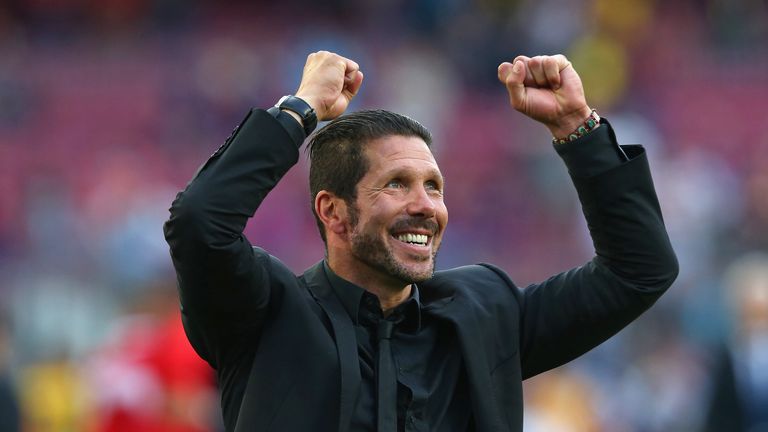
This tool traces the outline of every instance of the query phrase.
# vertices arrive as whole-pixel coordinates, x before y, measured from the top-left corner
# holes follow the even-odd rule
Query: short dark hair
[[[356,199],[357,184],[369,169],[369,162],[363,153],[364,146],[371,141],[388,136],[420,137],[429,147],[433,141],[430,132],[421,124],[407,116],[384,110],[364,110],[338,117],[319,130],[311,137],[307,147],[310,160],[310,169],[309,178],[312,209],[323,241],[327,242],[324,225],[314,210],[314,201],[317,193],[324,189],[343,199],[349,206],[353,206]]]

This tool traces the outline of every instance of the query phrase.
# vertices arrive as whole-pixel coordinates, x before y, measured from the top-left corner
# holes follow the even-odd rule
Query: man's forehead
[[[432,163],[437,167],[437,164],[431,151],[423,139],[417,136],[411,136],[392,135],[380,138],[371,141],[366,147],[365,152],[371,164],[393,162],[397,160],[408,159],[417,159]]]

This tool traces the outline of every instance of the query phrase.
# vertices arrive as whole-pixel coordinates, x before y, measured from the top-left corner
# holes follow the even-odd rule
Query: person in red
[[[497,75],[508,91],[512,107],[549,128],[557,154],[564,160],[581,202],[596,252],[590,262],[520,290],[502,269],[486,263],[435,272],[435,259],[449,220],[444,196],[450,190],[430,149],[431,134],[415,120],[383,109],[344,113],[365,78],[357,62],[323,50],[308,57],[299,89],[267,110],[252,109],[226,142],[216,151],[174,201],[164,230],[178,278],[185,331],[196,351],[216,369],[221,388],[224,423],[229,431],[522,431],[522,380],[566,363],[610,337],[646,310],[671,285],[679,269],[667,235],[642,146],[619,146],[610,125],[588,106],[578,74],[563,55],[516,58],[499,66]],[[327,253],[322,261],[298,276],[265,250],[252,246],[242,233],[246,223],[284,174],[297,162],[300,146],[320,120],[332,120],[309,139],[311,204]],[[482,146],[482,140],[464,145]]]
[[[211,404],[215,399],[215,384],[209,367],[195,353],[187,340],[174,302],[169,303],[162,295],[152,295],[144,302],[151,306],[149,310],[125,316],[113,335],[112,342],[101,349],[90,363],[87,371],[94,385],[96,399],[95,416],[91,430],[95,432],[209,432],[217,425]]]

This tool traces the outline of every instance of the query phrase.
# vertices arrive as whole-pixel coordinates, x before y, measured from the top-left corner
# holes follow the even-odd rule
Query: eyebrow
[[[410,170],[401,168],[397,168],[395,169],[389,170],[384,173],[382,177],[387,177],[410,176]],[[436,168],[430,168],[426,170],[430,176],[434,177],[444,183],[445,179],[441,172]]]

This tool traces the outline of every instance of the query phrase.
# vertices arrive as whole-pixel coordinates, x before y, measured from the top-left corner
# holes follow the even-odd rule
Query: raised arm
[[[597,255],[585,265],[524,289],[520,299],[521,314],[520,331],[523,374],[525,378],[560,365],[586,352],[623,328],[654,303],[676,278],[679,267],[667,235],[644,150],[641,146],[619,146],[610,125],[603,119],[598,128],[587,122],[593,114],[586,101],[579,76],[564,56],[520,57],[512,63],[503,63],[499,68],[499,79],[506,85],[513,108],[548,126],[555,140],[555,149],[565,161],[577,191]]]
[[[178,194],[170,209],[170,219],[165,223],[164,230],[177,276],[181,300],[182,315],[188,336],[198,353],[215,367],[224,353],[223,347],[238,346],[231,341],[257,335],[270,299],[268,256],[263,250],[253,248],[243,233],[247,221],[255,212],[265,197],[298,159],[298,148],[305,137],[300,116],[290,111],[253,109],[225,142],[205,163],[184,190]],[[297,95],[313,108],[319,120],[329,120],[342,114],[359,89],[363,77],[356,62],[329,52],[309,54]]]

